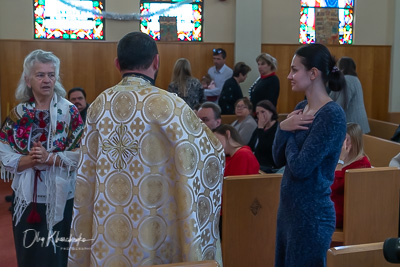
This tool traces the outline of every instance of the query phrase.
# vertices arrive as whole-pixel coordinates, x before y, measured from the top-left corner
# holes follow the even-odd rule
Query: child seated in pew
[[[220,126],[213,130],[214,133],[221,143],[224,149],[226,156],[226,163],[225,167],[224,176],[243,175],[258,174],[260,166],[250,147],[243,145],[241,138],[238,132],[234,127],[230,125],[225,124]]]
[[[331,194],[331,198],[334,203],[336,214],[336,228],[342,228],[343,226],[344,193],[345,175],[346,170],[350,169],[367,168],[371,168],[370,162],[368,158],[364,153],[363,146],[362,130],[359,124],[353,123],[349,122],[351,123],[347,123],[347,128],[346,137],[344,141],[338,163],[335,172],[333,185],[332,183],[331,188],[332,192]]]
[[[216,88],[215,82],[214,82],[209,74],[207,74],[203,76],[200,81],[203,89],[205,90],[209,89],[213,89]],[[218,96],[205,96],[205,101],[207,101],[214,102],[214,103],[218,100]],[[217,102],[216,104],[218,104]]]
[[[258,174],[259,172],[260,166],[256,158],[249,147],[243,145],[241,138],[237,130],[231,125],[224,124],[219,126],[215,129],[213,131],[215,135],[219,140],[223,146],[226,157],[226,162],[225,166],[224,177],[228,176],[239,175],[245,175]],[[222,207],[221,209],[219,226],[220,236],[222,240]],[[222,205],[222,199],[221,201],[221,207]]]

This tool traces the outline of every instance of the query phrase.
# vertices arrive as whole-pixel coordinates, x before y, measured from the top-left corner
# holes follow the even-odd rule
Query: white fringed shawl
[[[63,214],[66,202],[68,199],[68,191],[72,189],[74,191],[76,176],[75,170],[79,161],[80,153],[78,148],[83,128],[83,123],[79,116],[79,111],[67,100],[55,94],[54,94],[50,106],[50,125],[47,151],[51,152],[55,152],[54,162],[58,156],[62,163],[62,167],[55,166],[41,165],[34,166],[41,171],[41,178],[44,179],[46,187],[46,202],[47,206],[46,213],[48,230],[51,231],[54,225],[63,219]],[[18,127],[23,116],[35,109],[34,102],[20,103],[11,113],[9,120],[4,126],[1,132],[0,139],[0,158],[1,178],[7,180],[13,179],[12,188],[15,193],[15,208],[13,218],[16,224],[18,224],[25,209],[32,201],[34,186],[35,171],[31,168],[25,170],[21,172],[17,172],[19,162],[21,157],[27,154],[30,149],[31,137],[31,132],[27,131],[29,135],[28,140],[24,140],[24,136],[20,133],[30,127]],[[64,151],[60,151],[60,144],[65,145]]]

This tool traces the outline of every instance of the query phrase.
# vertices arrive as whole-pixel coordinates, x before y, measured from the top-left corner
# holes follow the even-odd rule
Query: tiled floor
[[[12,192],[11,187],[11,182],[7,182],[7,183],[0,179],[0,266],[15,267],[17,266],[17,262],[16,257],[13,237],[12,228],[12,221],[11,212],[9,211],[10,203],[5,201],[5,195],[11,195]]]

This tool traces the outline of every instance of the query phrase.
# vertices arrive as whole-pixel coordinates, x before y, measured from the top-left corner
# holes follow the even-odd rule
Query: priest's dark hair
[[[118,42],[117,51],[117,56],[121,70],[145,70],[149,68],[158,52],[157,46],[155,40],[146,34],[139,32],[132,32],[127,34]]]

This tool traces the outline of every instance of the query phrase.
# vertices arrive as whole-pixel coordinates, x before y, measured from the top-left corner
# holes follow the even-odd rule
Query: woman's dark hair
[[[270,111],[272,113],[271,120],[273,121],[278,119],[278,115],[275,107],[272,103],[271,101],[267,100],[263,100],[259,102],[258,102],[256,106],[257,107],[261,107],[265,109]]]
[[[250,100],[246,97],[242,98],[241,98],[236,101],[234,105],[235,108],[237,104],[241,101],[243,101],[244,105],[246,105],[246,106],[251,113],[253,109],[253,106]]]
[[[343,73],[336,67],[336,61],[332,55],[327,47],[321,44],[311,44],[300,47],[294,54],[301,57],[301,61],[308,71],[314,67],[321,71],[322,77],[325,84],[328,84],[329,89],[333,91],[339,91],[346,87],[346,84]]]
[[[239,62],[235,64],[233,71],[233,77],[239,77],[240,73],[241,74],[244,76],[249,72],[251,71],[251,68],[243,62]]]
[[[339,70],[343,72],[344,75],[348,75],[357,76],[356,67],[356,65],[353,59],[349,57],[341,57],[338,62],[338,66]]]
[[[226,132],[229,130],[231,135],[231,138],[236,142],[243,146],[243,142],[241,137],[239,133],[233,126],[227,124],[223,124],[214,129],[213,130],[214,133],[217,133],[226,137],[227,138]]]

